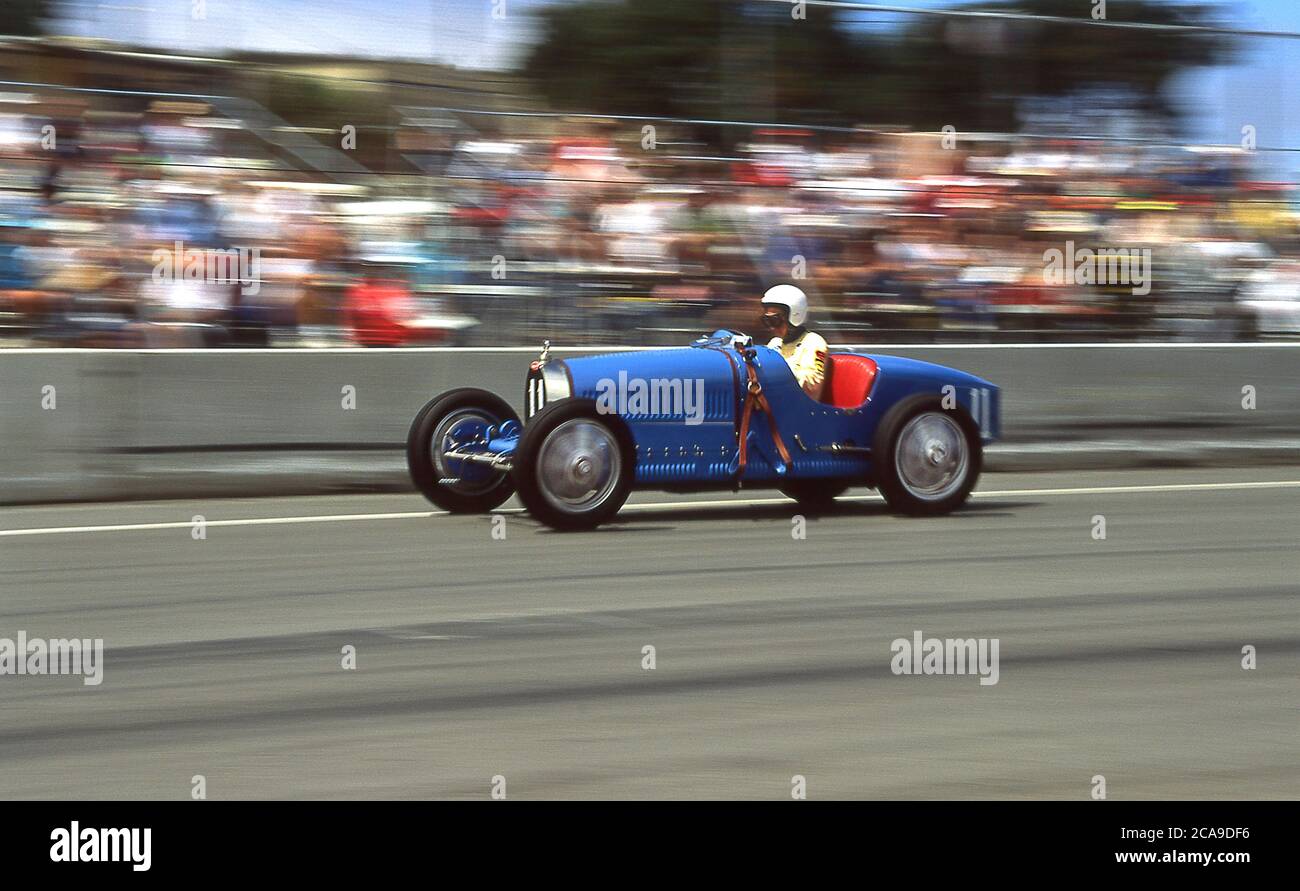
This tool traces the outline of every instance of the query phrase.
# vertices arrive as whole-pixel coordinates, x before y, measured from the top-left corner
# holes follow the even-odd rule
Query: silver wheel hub
[[[936,440],[932,440],[926,444],[926,458],[933,466],[939,466],[943,464],[947,454],[947,450],[945,446],[941,441]]]
[[[465,437],[468,431],[482,431],[475,435],[483,436],[491,432],[496,421],[485,412],[471,408],[461,408],[448,413],[436,426],[431,436],[430,453],[437,478],[457,480],[451,486],[454,490],[469,494],[474,494],[488,490],[498,483],[500,475],[494,472],[487,472],[474,468],[466,462],[446,458],[445,453],[465,444]]]
[[[945,412],[925,412],[909,420],[899,433],[895,450],[895,467],[899,479],[911,495],[922,500],[937,501],[948,497],[961,488],[970,473],[970,456],[965,433],[955,418]]]
[[[546,438],[539,451],[536,472],[541,493],[554,507],[566,513],[585,513],[596,509],[608,499],[616,488],[622,472],[622,457],[617,439],[605,425],[593,420],[579,418],[561,423]]]

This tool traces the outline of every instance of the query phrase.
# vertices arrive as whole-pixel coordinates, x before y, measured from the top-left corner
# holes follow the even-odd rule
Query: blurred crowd
[[[1300,335],[1300,233],[1290,185],[1255,180],[1255,155],[1244,150],[1091,140],[1049,141],[991,134],[755,129],[725,143],[684,126],[553,118],[542,133],[477,132],[469,119],[428,139],[394,128],[392,168],[361,172],[302,169],[203,102],[154,100],[132,110],[106,109],[82,94],[0,93],[0,346],[198,347],[565,343],[680,343],[715,327],[756,331],[757,298],[771,283],[795,282],[811,295],[814,325],[833,342],[1066,339],[1251,339]],[[1149,250],[1149,289],[1111,281],[1050,280],[1046,256],[1074,248]],[[214,275],[211,254],[237,257],[239,274]]]

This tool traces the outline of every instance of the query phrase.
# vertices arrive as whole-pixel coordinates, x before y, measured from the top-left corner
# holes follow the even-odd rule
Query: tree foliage
[[[44,21],[50,16],[52,3],[48,0],[0,0],[0,35],[25,36],[36,36],[42,33]]]
[[[1132,96],[1136,111],[1165,120],[1175,118],[1177,110],[1167,88],[1173,76],[1191,67],[1225,63],[1233,57],[1237,47],[1229,36],[1204,32],[1164,31],[1002,19],[947,19],[925,17],[916,19],[896,45],[896,70],[909,84],[926,92],[914,106],[912,123],[929,127],[949,122],[960,130],[1014,131],[1016,102],[1025,97],[1061,97],[1087,90],[1109,89]],[[1210,4],[1173,5],[1145,0],[1108,3],[1106,21],[1204,27],[1213,24],[1216,7]],[[966,8],[974,10],[1007,11],[1092,21],[1086,5],[1081,12],[1078,0],[1020,0],[1012,3],[989,3]]]
[[[1014,129],[1016,105],[1025,97],[1056,96],[1106,86],[1133,95],[1141,110],[1168,117],[1175,111],[1165,89],[1171,77],[1188,67],[1227,62],[1235,48],[1230,38],[1212,33],[1135,30],[1037,21],[915,16],[895,29],[865,29],[849,24],[863,15],[836,8],[806,6],[803,19],[792,17],[793,6],[754,0],[582,0],[554,4],[539,11],[539,38],[523,65],[541,93],[556,109],[611,114],[637,114],[708,119],[739,119],[851,125],[865,121],[931,127],[949,123],[960,129]],[[1201,26],[1211,24],[1219,8],[1209,3],[1169,5],[1151,0],[1111,0],[1108,20]],[[1075,0],[1013,0],[963,8],[1067,17],[1091,23],[1090,6]]]

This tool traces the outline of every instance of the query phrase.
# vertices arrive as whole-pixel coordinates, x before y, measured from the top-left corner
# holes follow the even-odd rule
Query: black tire
[[[833,507],[835,498],[849,490],[849,484],[832,479],[805,479],[803,480],[791,480],[781,485],[779,489],[783,494],[797,502],[801,508],[811,511],[824,511]]]
[[[903,400],[888,411],[876,431],[872,452],[876,485],[891,509],[899,513],[916,516],[933,516],[950,512],[965,502],[976,484],[982,468],[982,444],[979,430],[973,419],[961,408],[945,409],[939,396],[917,395]],[[924,491],[915,481],[907,478],[907,470],[900,468],[899,450],[907,448],[914,438],[912,430],[921,433],[924,424],[937,424],[939,445],[947,444],[944,437],[951,432],[954,445],[958,434],[966,456],[965,464],[953,470],[953,479],[936,487],[934,491]],[[905,453],[902,464],[925,464],[929,457],[908,459]],[[947,454],[956,452],[943,452],[935,463],[948,463]],[[942,478],[945,471],[942,467],[933,472]],[[909,427],[916,420],[917,426]]]
[[[480,513],[489,511],[501,505],[513,494],[514,489],[509,472],[499,472],[495,480],[489,478],[480,485],[439,485],[441,474],[432,452],[432,440],[440,425],[457,412],[465,412],[479,415],[498,426],[508,420],[519,423],[518,416],[510,406],[496,394],[478,388],[459,388],[444,393],[429,402],[417,413],[409,432],[407,442],[407,458],[410,475],[418,490],[437,507],[455,513]]]
[[[557,530],[580,530],[591,529],[612,518],[625,502],[635,479],[636,455],[633,439],[625,423],[616,415],[600,413],[591,399],[567,398],[545,406],[532,417],[526,426],[514,456],[512,477],[520,499],[534,518]],[[588,438],[586,452],[550,453],[576,443],[584,436]],[[587,469],[581,473],[594,473],[590,480],[578,477],[577,465],[585,457]],[[571,459],[575,463],[567,478],[559,474],[559,465],[567,465]],[[594,485],[590,495],[584,503],[583,486]],[[566,504],[565,487],[574,500]]]

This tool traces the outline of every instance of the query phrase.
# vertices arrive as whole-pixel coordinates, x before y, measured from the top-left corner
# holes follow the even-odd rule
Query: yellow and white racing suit
[[[773,338],[767,346],[780,352],[789,364],[798,382],[807,394],[815,400],[820,400],[825,382],[828,347],[826,341],[819,335],[811,331],[806,331],[793,341],[787,342],[778,337]]]

